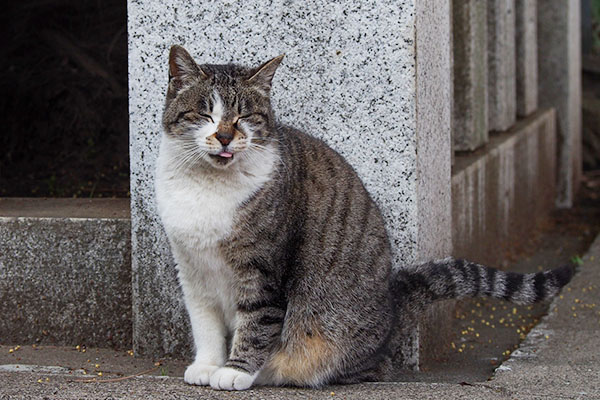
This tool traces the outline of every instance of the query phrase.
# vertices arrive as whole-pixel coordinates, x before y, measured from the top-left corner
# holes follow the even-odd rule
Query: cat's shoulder
[[[332,156],[335,158],[343,160],[343,157],[327,143],[317,136],[300,129],[287,125],[278,125],[277,129],[280,135],[280,139],[285,146],[291,147],[295,150],[310,153],[317,155],[323,155]]]
[[[281,125],[277,128],[280,135],[281,141],[285,147],[284,152],[290,152],[289,156],[307,163],[307,167],[318,170],[325,168],[329,169],[333,168],[346,171],[345,173],[354,173],[354,169],[342,155],[323,140],[316,136],[299,129],[285,125]]]

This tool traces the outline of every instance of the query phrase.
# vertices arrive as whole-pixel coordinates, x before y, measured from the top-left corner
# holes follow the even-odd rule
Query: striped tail
[[[575,270],[569,266],[564,266],[553,270],[528,274],[524,274],[502,271],[460,259],[447,258],[442,260],[436,260],[420,265],[413,270],[401,270],[397,272],[392,284],[392,289],[398,302],[415,310],[420,309],[438,300],[472,297],[491,297],[525,305],[548,300],[557,294],[563,286],[569,282]]]

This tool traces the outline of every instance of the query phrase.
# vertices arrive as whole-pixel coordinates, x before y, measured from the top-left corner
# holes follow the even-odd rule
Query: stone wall
[[[506,132],[516,123],[517,117],[523,118],[535,112],[538,107],[557,109],[558,148],[557,195],[556,204],[561,207],[571,207],[579,183],[581,172],[581,58],[579,24],[580,14],[580,1],[544,0],[496,0],[485,2],[466,0],[455,0],[453,4],[454,54],[454,93],[453,132],[454,150],[459,151],[472,151],[485,146],[489,139],[488,132]]]
[[[516,0],[516,72],[517,116],[524,117],[536,111],[538,107],[538,91],[537,30],[537,0]]]
[[[589,170],[600,169],[600,55],[590,55],[584,58],[583,74],[582,113],[583,128],[582,133],[582,138],[583,146],[582,153],[583,167]]]
[[[488,81],[487,6],[488,2],[477,0],[453,0],[453,44],[454,66],[454,86],[453,133],[454,149],[458,151],[472,151],[487,143],[489,137],[488,120]]]
[[[527,118],[521,120],[510,130],[492,137],[486,149],[456,159],[452,180],[453,248],[455,256],[498,267],[498,260],[505,259],[505,253],[517,244],[527,240],[530,233],[543,218],[553,209],[556,190],[555,174],[557,161],[556,152],[557,147],[556,114],[553,109],[536,112]]]
[[[581,45],[580,22],[580,0],[565,1],[559,0],[540,0],[538,8],[538,25],[539,101],[539,107],[554,107],[557,112],[558,154],[558,167],[557,207],[572,207],[581,176]]]
[[[488,36],[488,119],[489,129],[493,131],[504,131],[510,128],[516,121],[516,67],[515,32],[515,0],[489,0],[487,10]]]

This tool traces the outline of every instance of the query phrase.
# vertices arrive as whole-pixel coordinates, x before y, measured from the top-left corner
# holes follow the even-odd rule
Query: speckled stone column
[[[537,0],[516,0],[516,48],[517,96],[517,115],[521,117],[527,116],[537,109],[538,99],[538,73],[537,50]]]
[[[540,0],[538,4],[538,23],[539,103],[539,107],[553,107],[557,110],[558,160],[557,207],[571,207],[578,188],[582,170],[581,146],[581,65],[580,0],[571,0],[567,2],[559,0]]]
[[[453,128],[454,149],[461,151],[473,151],[488,141],[488,127],[487,80],[488,76],[487,53],[487,2],[479,0],[453,0],[453,28],[454,78],[454,95]]]
[[[504,131],[511,127],[516,121],[516,81],[515,36],[515,0],[490,0],[487,5],[488,25],[488,106],[489,130],[494,131]]]
[[[272,92],[275,112],[281,120],[322,138],[345,157],[354,166],[383,211],[395,253],[395,265],[399,268],[419,260],[448,255],[451,249],[450,171],[451,149],[450,142],[451,100],[450,0],[348,1],[336,2],[272,1],[268,6],[257,0],[241,2],[223,1],[190,2],[183,0],[129,0],[129,88],[133,269],[134,348],[137,354],[190,356],[191,340],[188,324],[167,242],[155,210],[153,180],[161,128],[160,121],[167,82],[167,55],[171,44],[182,44],[201,63],[223,63],[232,62],[256,65],[284,52],[286,56],[275,77]],[[402,353],[406,366],[414,367],[418,360],[418,338],[414,327]]]

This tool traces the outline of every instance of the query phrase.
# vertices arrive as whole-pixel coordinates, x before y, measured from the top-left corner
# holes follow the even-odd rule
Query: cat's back
[[[294,189],[288,196],[291,202],[295,202],[296,213],[302,215],[302,238],[301,258],[310,263],[313,277],[324,282],[335,282],[335,286],[346,283],[348,279],[354,279],[358,276],[378,280],[377,286],[385,281],[391,265],[390,246],[380,210],[369,194],[352,166],[338,153],[321,140],[291,127],[280,127],[283,163],[293,178]]]
[[[353,168],[344,157],[332,148],[323,140],[301,130],[288,126],[280,125],[278,129],[283,147],[281,152],[283,167],[292,165],[293,171],[289,171],[297,181],[318,186],[324,185],[332,189],[338,186],[354,186],[362,188],[362,182]],[[332,187],[334,180],[344,178],[337,185]],[[326,189],[324,186],[318,189]],[[366,190],[365,195],[369,196]]]

